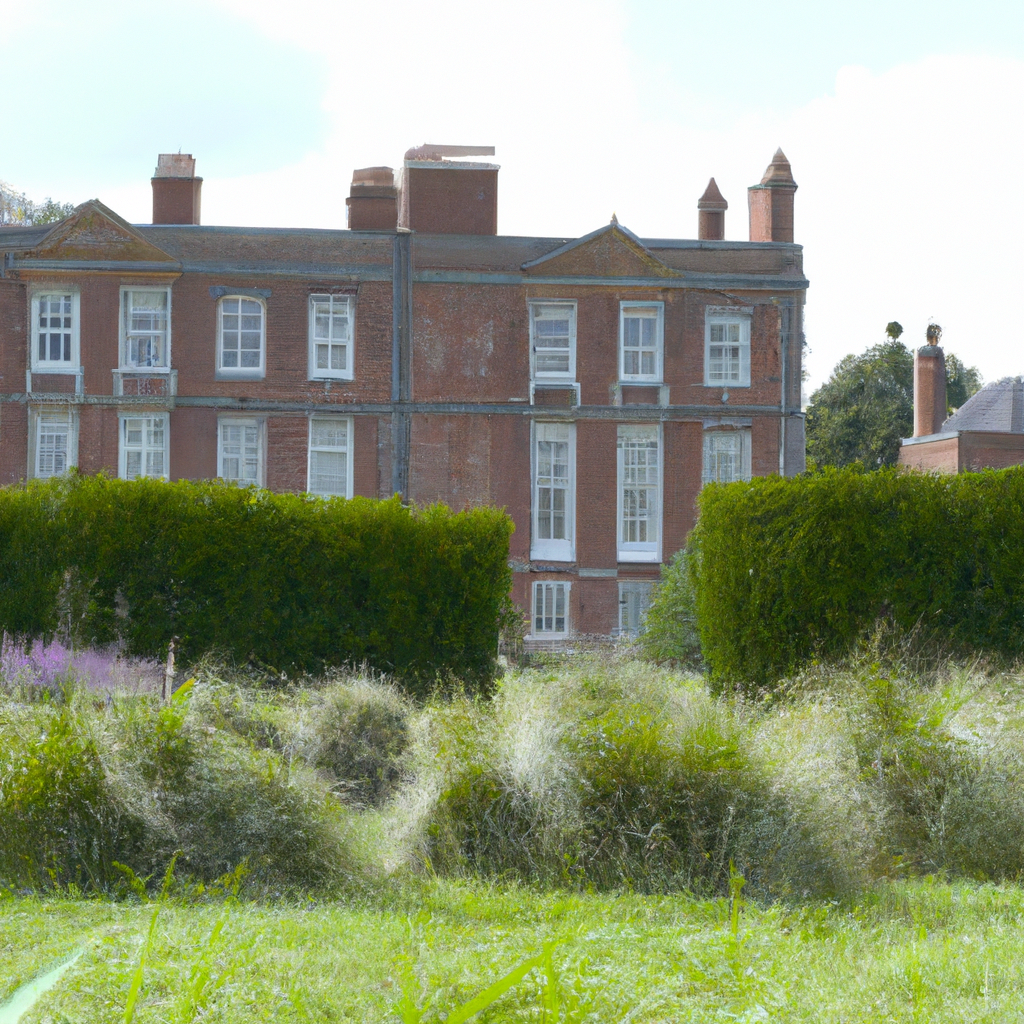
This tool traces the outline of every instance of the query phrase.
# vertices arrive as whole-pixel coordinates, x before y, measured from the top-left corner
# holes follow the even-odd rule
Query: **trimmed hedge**
[[[765,686],[798,669],[808,658],[842,657],[880,617],[905,630],[920,628],[953,650],[1016,657],[1024,653],[1024,468],[940,477],[891,469],[865,473],[853,468],[792,479],[769,477],[731,485],[705,487],[700,496],[698,523],[690,538],[689,583],[694,588],[701,645],[714,684]]]
[[[0,489],[0,630],[23,637],[50,636],[62,630],[88,643],[122,642],[130,654],[163,658],[173,636],[183,657],[190,660],[211,651],[239,661],[254,661],[283,670],[318,671],[329,665],[366,662],[374,668],[425,683],[443,672],[478,681],[491,676],[496,659],[498,621],[512,583],[507,558],[512,522],[502,511],[483,507],[455,514],[441,504],[417,511],[403,507],[398,499],[319,499],[212,483],[133,481],[76,476]]]

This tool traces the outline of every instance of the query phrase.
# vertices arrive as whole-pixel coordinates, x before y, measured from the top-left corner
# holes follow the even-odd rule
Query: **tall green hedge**
[[[47,636],[66,628],[82,641],[102,643],[120,640],[135,655],[163,657],[174,635],[185,659],[211,651],[239,660],[251,659],[285,670],[319,670],[328,665],[365,661],[377,669],[424,681],[449,672],[468,679],[486,678],[494,668],[499,615],[512,583],[507,563],[511,521],[503,512],[485,507],[454,514],[443,505],[412,511],[396,500],[325,500],[210,483],[111,480],[105,477],[73,477],[0,489],[0,630],[26,637]]]
[[[701,646],[713,680],[720,685],[768,684],[794,671],[808,658],[842,656],[881,616],[905,630],[920,628],[955,649],[1016,657],[1024,653],[1024,468],[944,477],[889,470],[868,473],[847,469],[793,479],[759,478],[750,482],[705,487],[700,496],[698,523],[690,538],[689,583],[694,588]]]

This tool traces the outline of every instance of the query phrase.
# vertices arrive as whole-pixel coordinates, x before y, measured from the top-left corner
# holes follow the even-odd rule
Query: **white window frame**
[[[218,478],[244,486],[254,484],[259,487],[264,487],[266,455],[266,437],[265,422],[262,418],[248,417],[224,416],[218,418],[217,458]],[[225,475],[225,461],[227,457],[225,452],[226,430],[233,427],[256,428],[257,463],[255,479],[240,477],[230,477]],[[247,444],[243,438],[242,445]]]
[[[569,638],[572,632],[571,611],[571,582],[558,580],[542,580],[531,583],[531,608],[530,621],[532,638],[550,640]],[[562,630],[557,630],[557,601],[560,589],[563,601]],[[550,600],[552,604],[550,616],[544,607],[538,607],[538,597],[545,603]],[[537,628],[538,616],[542,619],[542,629]],[[547,624],[547,620],[551,621],[551,629],[543,628]]]
[[[529,305],[530,358],[531,379],[535,381],[561,381],[574,382],[576,374],[577,306],[576,300],[543,299],[545,300],[530,300]],[[536,326],[537,320],[550,320],[563,318],[550,315],[556,311],[569,313],[568,342],[568,369],[564,371],[537,370],[537,347]]]
[[[753,311],[752,307],[707,307],[705,319],[704,374],[705,386],[726,389],[750,386],[751,323]],[[735,379],[729,379],[731,372],[722,377],[712,376],[712,326],[738,326],[738,338],[736,344],[739,350],[738,357],[737,375]]]
[[[531,559],[571,562],[575,560],[575,469],[576,455],[575,440],[576,428],[574,423],[541,421],[533,421],[531,432]],[[552,489],[563,490],[565,494],[564,523],[566,536],[562,538],[541,538],[541,522],[540,495],[544,487],[539,477],[541,443],[567,443],[567,481],[565,487]],[[564,430],[564,437],[554,436]]]
[[[37,407],[31,410],[29,448],[30,467],[29,476],[36,479],[46,479],[62,475],[78,464],[78,409],[72,406]],[[58,419],[63,419],[67,428],[67,433],[64,468],[59,471],[44,472],[39,460],[44,453],[41,441],[41,435],[46,424],[54,422]]]
[[[628,300],[620,302],[619,335],[619,369],[620,381],[624,383],[643,382],[662,383],[664,378],[664,303],[659,301]],[[643,319],[653,319],[655,324],[654,369],[652,373],[626,373],[627,346],[626,341],[626,319],[631,316],[631,311],[641,310],[654,310],[654,316],[647,316]],[[630,346],[628,350],[643,353],[643,347]]]
[[[620,636],[635,637],[642,631],[643,625],[653,595],[654,581],[629,580],[618,583],[619,602],[619,613],[618,632]],[[637,620],[635,624],[631,621],[635,610]]]
[[[240,294],[225,294],[218,299],[217,308],[216,359],[216,376],[223,379],[258,379],[265,377],[266,359],[266,331],[267,311],[266,302],[259,296]],[[234,301],[250,301],[258,304],[260,308],[260,336],[259,363],[258,367],[224,366],[224,303]],[[237,316],[241,317],[241,305]],[[239,360],[242,351],[239,344]]]
[[[747,481],[751,480],[751,432],[750,428],[720,429],[706,429],[703,436],[702,455],[702,486],[710,482],[726,482]],[[731,480],[721,480],[718,455],[715,449],[723,438],[728,438],[731,446],[738,446],[739,474],[734,474]]]
[[[353,418],[315,414],[309,418],[307,471],[307,492],[318,496],[351,498],[353,494]],[[328,453],[336,453],[343,450],[346,455],[346,476],[344,493],[328,492],[314,490],[314,476],[313,469],[314,455],[321,452]],[[326,422],[346,425],[346,442],[344,448],[319,445],[314,445],[314,424]]]
[[[150,374],[168,374],[171,368],[171,288],[162,285],[140,286],[121,286],[120,293],[119,334],[119,368],[126,372]],[[149,365],[130,358],[130,341],[131,333],[128,322],[131,310],[130,297],[135,292],[147,292],[162,293],[166,294],[166,326],[163,333],[163,361],[158,364]],[[145,331],[144,335],[158,336],[158,332]]]
[[[308,327],[309,349],[309,379],[325,379],[354,380],[354,318],[355,306],[354,297],[348,294],[316,293],[309,296],[309,322]],[[329,332],[333,336],[335,310],[336,306],[345,305],[348,322],[348,332],[345,340],[337,340],[332,336],[326,339],[315,338],[316,318],[316,304],[325,302],[330,304],[329,323]],[[328,348],[328,361],[330,361],[330,352],[333,347],[343,346],[345,350],[345,368],[341,369],[322,368],[317,366],[317,347],[326,344]]]
[[[617,435],[617,558],[619,562],[659,562],[661,558],[663,491],[663,438],[660,424],[619,424]],[[624,539],[626,506],[625,493],[630,483],[635,487],[655,491],[655,508],[653,517],[636,518],[637,526],[645,525],[648,539],[632,541]],[[653,484],[646,482],[639,485],[627,480],[627,471],[631,468],[642,469],[627,466],[627,453],[633,440],[640,440],[647,446],[651,440],[656,442],[656,462]],[[653,528],[654,538],[649,539]]]
[[[119,479],[140,479],[144,478],[168,480],[170,443],[169,432],[169,416],[165,413],[142,412],[138,413],[123,413],[119,414]],[[162,473],[151,473],[147,471],[147,455],[158,450],[163,454]],[[142,439],[139,445],[128,445],[128,431],[132,421],[142,421]],[[138,451],[141,455],[140,464],[140,472],[133,477],[128,476],[128,453]],[[154,429],[155,421],[159,421],[163,436],[162,446],[158,448],[150,443],[150,431]]]
[[[42,287],[32,293],[30,309],[30,370],[35,373],[63,373],[74,374],[80,372],[80,294],[77,288]],[[57,360],[38,357],[40,305],[42,298],[54,296],[70,297],[70,358]],[[63,334],[65,329],[62,324],[59,333]]]

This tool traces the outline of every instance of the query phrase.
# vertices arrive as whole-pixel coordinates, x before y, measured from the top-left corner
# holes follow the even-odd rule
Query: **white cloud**
[[[614,2],[393,3],[389,6],[304,0],[286,5],[221,0],[239,16],[251,19],[268,35],[297,43],[329,66],[329,85],[322,102],[323,130],[301,162],[259,175],[205,181],[202,213],[206,223],[345,226],[345,204],[352,168],[382,163],[398,165],[406,148],[423,142],[495,144],[501,169],[499,231],[512,234],[579,235],[606,222],[612,212],[641,236],[692,236],[696,228],[696,201],[712,174],[730,203],[726,237],[746,238],[746,186],[757,182],[777,145],[786,150],[798,181],[796,231],[811,282],[807,317],[811,387],[821,382],[841,356],[882,340],[886,322],[898,318],[916,346],[930,317],[944,325],[946,347],[979,366],[987,379],[1024,371],[1024,359],[1006,317],[1022,279],[1018,240],[1024,232],[1024,206],[1017,180],[1024,155],[1024,138],[1017,129],[1024,100],[1024,63],[988,57],[935,56],[876,75],[855,66],[839,71],[835,92],[788,115],[753,115],[712,127],[680,97],[661,97],[653,116],[648,71],[626,47],[622,6]],[[131,219],[149,219],[148,181],[105,199]]]

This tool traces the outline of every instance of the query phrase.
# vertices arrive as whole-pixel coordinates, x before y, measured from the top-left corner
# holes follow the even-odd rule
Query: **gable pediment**
[[[541,276],[650,278],[655,277],[682,277],[680,273],[666,265],[650,252],[635,235],[613,220],[609,225],[563,246],[539,258],[523,264],[522,269],[526,274]]]
[[[58,224],[42,238],[35,248],[24,255],[23,259],[86,261],[94,260],[178,264],[175,259],[148,241],[131,225],[97,200],[92,200],[78,206],[68,218]]]

